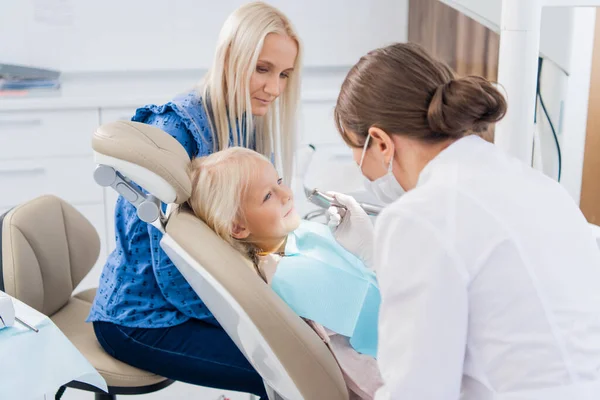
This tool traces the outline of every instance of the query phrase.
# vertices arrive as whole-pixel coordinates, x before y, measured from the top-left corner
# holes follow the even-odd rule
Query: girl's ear
[[[237,221],[233,221],[232,232],[232,236],[236,239],[246,239],[250,236],[250,231],[242,224]]]

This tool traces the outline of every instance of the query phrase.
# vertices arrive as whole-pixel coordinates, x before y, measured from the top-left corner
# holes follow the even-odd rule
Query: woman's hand
[[[374,230],[372,222],[370,218],[353,197],[341,193],[333,192],[326,193],[334,198],[347,209],[340,208],[332,205],[327,211],[329,218],[328,225],[332,231],[335,238],[344,248],[361,259],[368,268],[373,268],[373,252]]]

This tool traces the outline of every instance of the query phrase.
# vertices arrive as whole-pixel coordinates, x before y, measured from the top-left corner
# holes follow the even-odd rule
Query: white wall
[[[593,49],[595,18],[595,9],[583,7],[543,7],[542,14],[540,41],[540,54],[545,58],[542,75],[541,91],[557,133],[562,152],[562,171],[561,182],[576,202],[579,202],[586,128],[592,53]],[[502,0],[441,0],[499,33],[502,5]],[[548,123],[544,116],[540,107],[538,111],[538,130],[540,134],[541,145],[535,149],[535,156],[542,159],[541,169],[548,175],[556,179],[558,174],[558,163],[556,146]]]
[[[551,59],[562,68],[566,70],[570,67],[570,41],[572,25],[572,13],[566,8],[545,7],[542,11],[542,25],[540,43],[540,52]],[[502,4],[502,0],[439,0],[453,7],[486,26],[498,33],[501,19]]]
[[[551,8],[550,18],[542,21],[542,31],[551,32],[552,28],[562,23],[570,28],[566,38],[555,38],[562,43],[559,47],[568,49],[566,68],[569,72],[568,76],[562,68],[548,59],[544,61],[540,90],[557,133],[562,153],[562,171],[561,182],[577,203],[580,198],[582,172],[588,108],[589,86],[594,38],[595,16],[595,8]],[[538,116],[541,144],[541,154],[544,173],[556,179],[558,172],[558,160],[556,147],[549,125],[539,106]]]
[[[563,138],[564,111],[568,82],[567,73],[562,69],[565,61],[560,65],[555,62],[553,57],[544,54],[540,89],[545,104],[555,128],[560,144]],[[560,55],[561,59],[569,62],[572,48],[574,8],[546,8],[544,11],[547,18],[543,18],[541,28],[542,36],[548,35],[560,45],[546,50],[549,55]],[[542,171],[557,180],[558,176],[558,153],[551,129],[540,103],[538,103],[537,128],[540,134],[541,146],[533,151],[539,152],[542,159]],[[561,30],[562,34],[556,34],[555,30],[557,26],[567,27],[566,32]]]
[[[220,27],[230,12],[245,2],[241,0],[173,0],[169,2],[156,0],[117,0],[91,1],[61,0],[0,0],[0,62],[23,63],[58,69],[66,72],[81,71],[171,69],[207,68],[211,60]],[[288,15],[297,29],[305,46],[305,66],[330,66],[351,65],[365,52],[393,41],[405,41],[407,34],[407,0],[273,0],[269,3],[278,7]]]
[[[564,104],[561,139],[560,137],[563,154],[563,171],[561,182],[575,200],[579,203],[581,191],[582,174],[587,122],[589,95],[596,21],[596,13],[594,8],[574,8],[573,13],[573,33],[571,43],[571,50],[569,70],[570,73],[567,84]]]

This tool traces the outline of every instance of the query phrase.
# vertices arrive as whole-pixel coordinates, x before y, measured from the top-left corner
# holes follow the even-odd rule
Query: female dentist
[[[252,393],[266,398],[263,381],[214,318],[202,301],[186,281],[159,245],[162,236],[159,231],[139,219],[135,207],[120,196],[115,210],[116,248],[109,257],[102,273],[99,288],[89,316],[100,344],[112,356],[126,363],[171,379],[204,386]],[[181,95],[164,105],[148,105],[138,109],[132,120],[157,126],[173,136],[185,147],[190,157],[203,156],[230,146],[249,147],[283,162],[281,169],[285,178],[289,179],[293,160],[294,130],[300,82],[301,48],[298,37],[286,16],[264,2],[254,2],[242,6],[232,13],[221,30],[213,65],[206,75],[202,86]]]
[[[396,44],[367,53],[351,70],[343,83],[335,111],[339,132],[348,145],[374,193],[390,203],[376,221],[374,232],[369,220],[351,197],[335,194],[348,210],[342,217],[333,209],[336,238],[348,249],[376,267],[382,296],[378,361],[386,385],[378,392],[377,399],[458,400],[600,400],[600,254],[590,229],[578,207],[560,185],[480,138],[490,125],[503,117],[507,106],[502,95],[487,80],[477,77],[457,78],[450,68],[413,44]]]

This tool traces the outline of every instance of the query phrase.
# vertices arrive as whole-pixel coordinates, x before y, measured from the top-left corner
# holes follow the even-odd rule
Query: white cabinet
[[[0,159],[35,159],[61,156],[78,156],[92,153],[90,144],[92,132],[97,128],[99,120],[97,109],[83,109],[81,110],[37,111],[0,112]]]
[[[96,184],[93,179],[94,165],[91,146],[92,133],[99,125],[99,114],[97,108],[70,110],[31,110],[0,112],[0,206],[0,210],[6,210],[45,194],[53,194],[63,199],[80,211],[94,226],[100,236],[101,250],[97,262],[83,284],[86,288],[97,286],[97,277],[107,255],[105,214],[103,189]]]
[[[13,160],[0,160],[0,187],[5,188],[0,197],[0,207],[12,207],[41,195],[46,194],[53,194],[74,205],[85,204],[103,204],[103,197],[102,188],[95,184],[93,177],[93,173],[95,166],[91,154],[77,157],[47,158],[36,158]]]
[[[109,108],[100,108],[100,123],[103,124],[109,122],[117,121],[121,120],[126,121],[131,120],[135,113],[137,107],[123,107],[113,108],[107,107]],[[139,105],[142,106],[142,104]]]

